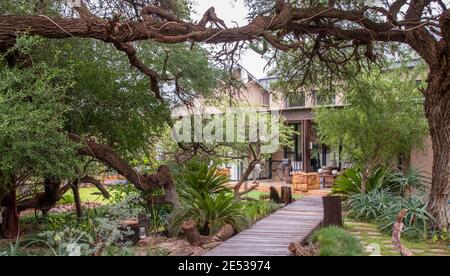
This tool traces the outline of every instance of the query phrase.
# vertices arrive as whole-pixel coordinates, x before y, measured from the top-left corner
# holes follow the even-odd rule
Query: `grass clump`
[[[328,227],[319,230],[314,233],[312,240],[314,243],[318,243],[320,247],[319,256],[362,256],[363,254],[362,246],[359,240],[344,229],[336,227]]]

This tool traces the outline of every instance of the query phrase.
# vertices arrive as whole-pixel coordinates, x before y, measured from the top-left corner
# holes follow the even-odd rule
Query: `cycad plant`
[[[228,192],[232,191],[226,186],[230,181],[228,177],[219,173],[215,166],[210,167],[205,163],[190,162],[186,165],[182,171],[181,175],[178,179],[178,185],[180,189],[180,193],[189,195],[192,191],[196,191],[202,193],[210,193],[214,194],[224,192]]]
[[[195,222],[201,234],[206,235],[215,234],[220,228],[226,224],[232,225],[236,230],[240,230],[248,226],[249,220],[245,215],[242,209],[242,205],[234,200],[234,197],[231,191],[227,186],[229,182],[228,177],[221,175],[214,166],[209,167],[207,164],[191,162],[185,166],[177,180],[179,184],[179,192],[181,199],[182,207],[175,209],[170,215],[168,221],[168,228],[173,235],[179,235],[181,228],[181,224],[185,221],[191,220]]]
[[[333,194],[344,196],[349,196],[362,193],[362,181],[363,177],[361,172],[357,169],[349,169],[342,175],[336,180],[336,184],[333,188]],[[374,173],[367,181],[366,186],[366,194],[374,190],[382,188],[385,186],[387,176],[386,169],[382,168],[378,168]]]
[[[191,190],[190,197],[183,198],[182,203],[182,207],[174,210],[169,217],[169,223],[168,227],[173,235],[178,235],[181,229],[181,225],[184,221],[193,220],[198,227],[201,234],[206,235],[210,235],[215,233],[226,224],[230,224],[238,231],[243,229],[248,226],[249,220],[244,214],[241,205],[234,200],[234,196],[230,193],[222,192],[218,194],[207,194],[198,192]]]

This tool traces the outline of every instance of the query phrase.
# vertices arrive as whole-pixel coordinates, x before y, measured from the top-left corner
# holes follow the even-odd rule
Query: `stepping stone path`
[[[377,229],[376,225],[365,223],[350,222],[346,222],[345,225],[349,232],[355,237],[360,240],[366,254],[370,256],[395,255],[400,255],[391,241],[391,237],[382,233]],[[413,247],[409,248],[411,252],[415,255],[432,256],[450,256],[450,251],[442,247],[438,248],[439,245],[430,245],[430,248],[421,248],[424,246],[422,244],[419,249]]]

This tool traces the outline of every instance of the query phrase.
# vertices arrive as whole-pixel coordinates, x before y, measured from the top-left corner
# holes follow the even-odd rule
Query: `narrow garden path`
[[[307,238],[313,231],[319,227],[323,219],[322,197],[310,196],[312,197],[305,197],[287,206],[266,218],[258,222],[249,229],[242,232],[210,251],[205,253],[204,256],[285,256],[290,255],[288,247],[291,242],[301,242]]]

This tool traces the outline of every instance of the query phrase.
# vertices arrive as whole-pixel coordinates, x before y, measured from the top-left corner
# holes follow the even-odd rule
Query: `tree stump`
[[[336,226],[341,227],[343,226],[342,209],[342,200],[340,196],[325,196],[327,197],[323,197],[323,202],[324,216],[323,225],[324,227],[331,226]]]
[[[282,203],[281,199],[280,198],[279,194],[275,187],[271,186],[270,189],[270,200],[271,200],[278,204]]]
[[[293,202],[292,189],[291,187],[282,187],[281,190],[281,201],[286,204],[289,204]]]
[[[181,228],[185,235],[186,239],[189,243],[190,245],[195,246],[200,246],[202,243],[202,236],[201,236],[195,223],[193,220],[189,220],[182,223]]]
[[[181,227],[189,244],[193,246],[201,246],[210,243],[220,243],[225,241],[232,237],[236,232],[232,225],[228,224],[224,225],[214,236],[205,236],[200,234],[196,225],[194,221],[189,220],[182,223]]]
[[[223,226],[217,233],[209,242],[222,242],[227,240],[231,238],[235,233],[236,232],[232,225],[228,224],[227,224]]]

